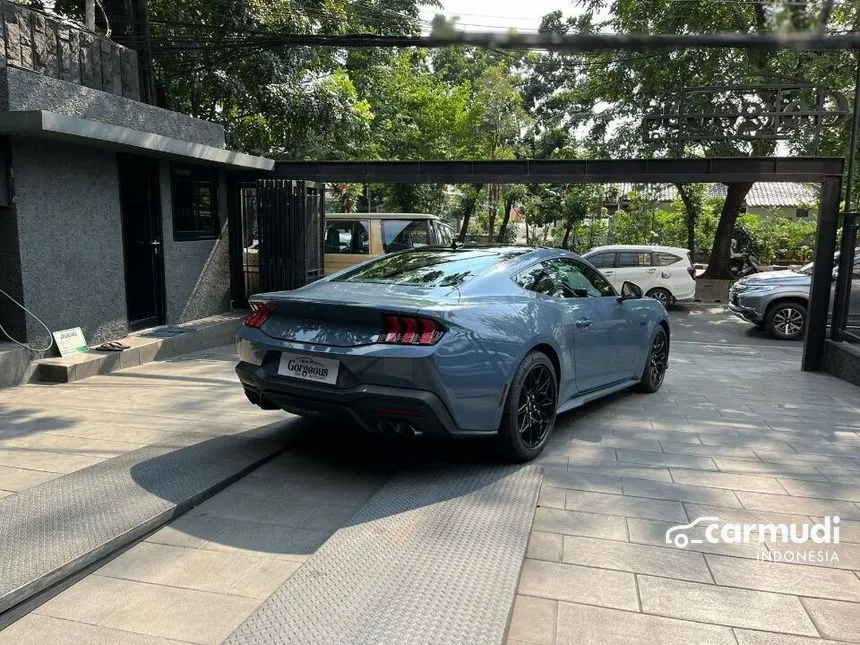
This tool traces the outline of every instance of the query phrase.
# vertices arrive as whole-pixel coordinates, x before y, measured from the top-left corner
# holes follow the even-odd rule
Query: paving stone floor
[[[667,644],[807,645],[860,640],[860,389],[830,377],[800,372],[797,347],[717,347],[690,342],[675,345],[665,387],[655,395],[621,394],[562,418],[542,459],[544,481],[510,626],[509,644]],[[331,440],[317,433],[102,567],[0,633],[0,643],[219,643],[372,495],[394,471],[404,452],[351,435]],[[0,489],[11,493],[180,431],[236,432],[284,418],[281,414],[259,412],[246,403],[232,376],[232,356],[227,348],[183,360],[155,364],[66,386],[26,386],[0,394]],[[683,550],[665,543],[666,529],[702,516],[718,516],[722,522],[811,522],[828,515],[840,515],[841,544],[829,545],[839,560],[812,565],[759,561],[760,544],[691,544]],[[405,450],[413,459],[426,448]]]
[[[656,395],[621,394],[561,420],[543,457],[545,477],[510,628],[510,645],[671,644],[807,645],[860,640],[860,390],[832,377],[799,372],[800,351],[775,347],[713,347],[693,342],[675,346],[665,387]],[[840,544],[796,548],[832,551],[839,560],[806,564],[764,561],[761,552],[787,549],[777,544],[699,544],[680,549],[664,541],[667,528],[707,516],[738,523],[799,523],[821,521],[823,515],[840,515]],[[703,537],[700,528],[689,533]]]

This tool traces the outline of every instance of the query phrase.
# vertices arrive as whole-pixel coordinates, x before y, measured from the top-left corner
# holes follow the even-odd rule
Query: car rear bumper
[[[441,400],[434,392],[414,389],[363,384],[344,388],[304,382],[277,375],[267,364],[257,365],[243,361],[237,365],[236,372],[250,401],[265,409],[281,409],[306,417],[351,419],[369,433],[392,433],[399,424],[406,424],[421,434],[433,436],[490,436],[496,432],[460,430]]]

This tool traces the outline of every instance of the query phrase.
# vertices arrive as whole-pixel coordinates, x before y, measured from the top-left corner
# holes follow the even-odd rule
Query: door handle
[[[647,273],[651,274],[656,272],[656,269],[649,269],[648,268]]]
[[[587,328],[591,326],[593,322],[587,319],[580,319],[575,322],[576,327],[579,328]]]

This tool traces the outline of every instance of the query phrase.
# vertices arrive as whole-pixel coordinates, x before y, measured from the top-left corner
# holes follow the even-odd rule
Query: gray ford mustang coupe
[[[666,312],[658,301],[642,297],[639,287],[625,282],[620,295],[599,272],[579,256],[562,250],[516,247],[450,249],[425,247],[387,255],[345,270],[294,291],[260,294],[251,299],[252,311],[238,332],[238,376],[250,401],[265,409],[281,409],[307,417],[352,419],[369,432],[404,435],[493,436],[510,460],[525,461],[539,455],[552,431],[557,414],[634,385],[644,392],[657,392],[663,381],[669,354],[669,327]]]

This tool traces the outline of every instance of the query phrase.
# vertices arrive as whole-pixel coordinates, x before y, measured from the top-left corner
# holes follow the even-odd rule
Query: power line
[[[262,34],[255,38],[246,37],[233,39],[233,45],[239,47],[274,47],[297,46],[351,48],[396,47],[439,48],[457,46],[511,50],[541,50],[563,52],[593,52],[627,50],[632,51],[668,51],[686,49],[730,48],[760,50],[779,50],[783,49],[827,51],[860,49],[860,32],[845,34],[829,35],[807,32],[759,34],[737,33],[688,34],[605,33],[597,34],[538,34],[457,32],[449,35],[411,36],[393,36],[369,34],[340,34],[336,35],[283,33]],[[186,37],[188,44],[179,46],[161,44],[160,49],[193,49],[196,39]],[[229,39],[218,39],[219,44],[231,44]]]

